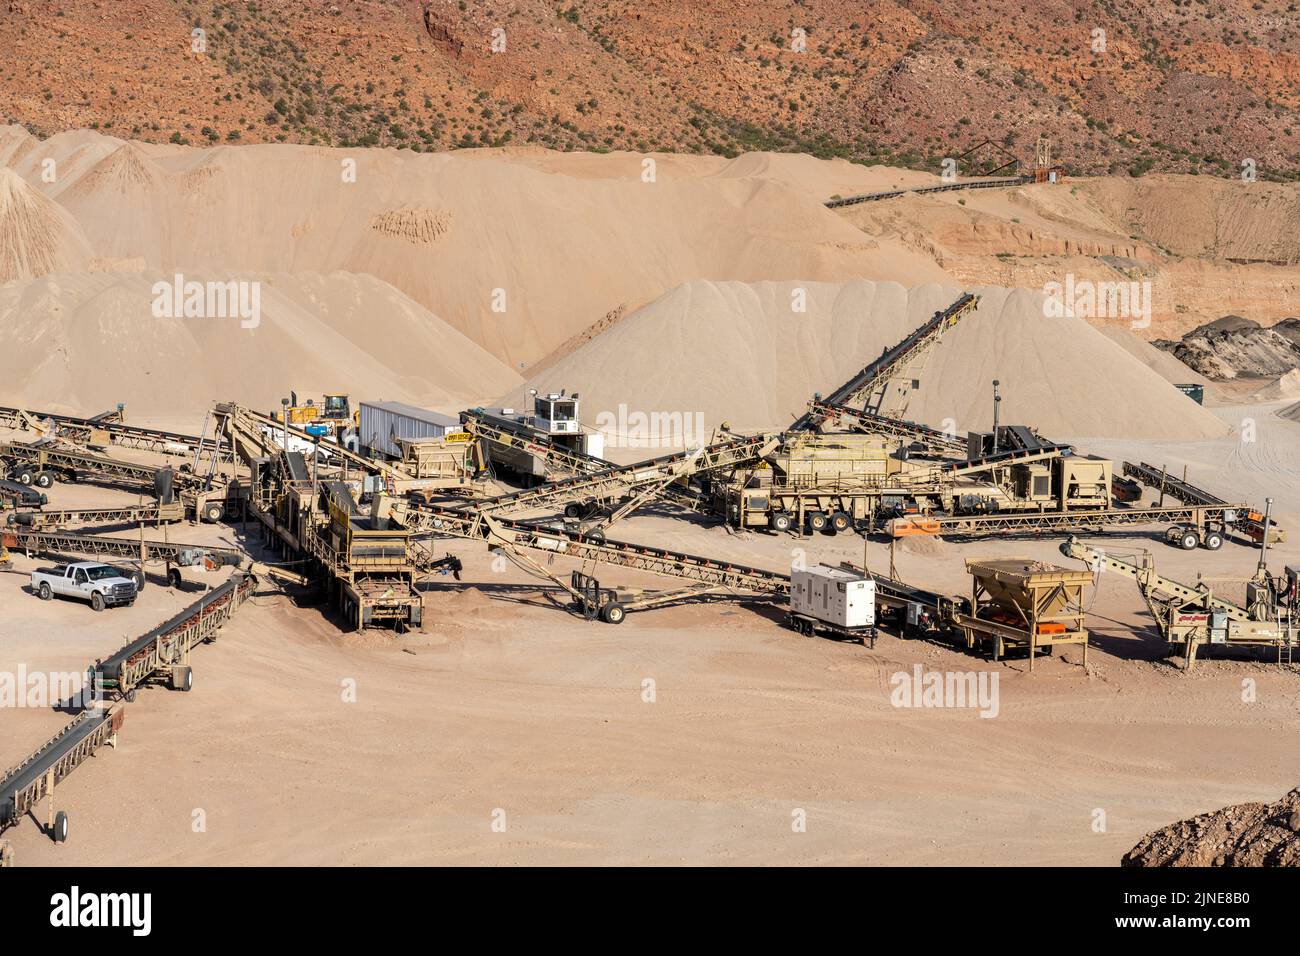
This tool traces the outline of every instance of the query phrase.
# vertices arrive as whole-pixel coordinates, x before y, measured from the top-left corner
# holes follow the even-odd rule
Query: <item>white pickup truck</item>
[[[111,606],[130,606],[136,598],[138,591],[137,582],[113,566],[92,562],[79,562],[64,566],[38,569],[32,572],[31,586],[42,600],[50,600],[57,595],[70,597],[89,602],[96,612]]]

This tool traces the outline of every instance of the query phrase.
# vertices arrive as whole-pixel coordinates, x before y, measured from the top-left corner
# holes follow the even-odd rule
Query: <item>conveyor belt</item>
[[[123,710],[107,711],[96,708],[82,713],[37,751],[17,766],[6,772],[0,784],[0,831],[15,824],[47,794],[46,783],[52,770],[55,784],[62,780],[117,732],[123,721]]]
[[[810,412],[824,424],[850,428],[863,433],[883,435],[922,442],[934,450],[965,454],[967,447],[966,440],[923,424],[901,419],[878,415],[815,399],[809,403]]]
[[[1093,548],[1072,537],[1067,541],[1062,543],[1059,549],[1064,556],[1082,561],[1096,574],[1104,570],[1125,574],[1138,582],[1145,598],[1162,595],[1184,601],[1197,600],[1225,613],[1229,617],[1239,621],[1250,621],[1250,616],[1246,609],[1232,602],[1216,597],[1204,586],[1190,586],[1156,574],[1153,565],[1143,566],[1137,562],[1116,556],[1103,549]]]
[[[177,561],[183,553],[208,555],[221,558],[228,564],[235,564],[244,557],[243,552],[236,549],[134,538],[69,533],[10,527],[3,532],[3,543],[11,550],[42,554],[71,554],[97,557],[140,558],[143,551],[145,561]]]
[[[937,535],[980,536],[1003,534],[1056,534],[1142,524],[1219,521],[1232,525],[1227,519],[1244,513],[1244,505],[1202,507],[1113,509],[1085,511],[1016,513],[1004,512],[983,515],[906,518],[893,519],[890,523],[899,522],[902,526],[914,520],[923,522],[934,529],[931,533]]]
[[[0,406],[0,426],[12,428],[25,428],[28,418],[52,422],[57,433],[74,440],[83,442],[90,437],[92,429],[105,431],[113,444],[164,453],[175,452],[183,448],[186,454],[192,454],[199,444],[198,436],[105,420],[100,416],[86,418],[42,412],[31,412],[23,409]],[[229,445],[218,445],[216,450],[221,460],[230,461],[232,457]],[[212,441],[205,442],[205,451],[212,451]]]
[[[925,194],[975,189],[1004,188],[1028,184],[1036,181],[1030,175],[1004,178],[976,180],[932,186],[884,191],[829,200],[823,204],[828,208],[836,208],[899,197],[910,193]]]
[[[234,612],[251,593],[255,583],[252,575],[237,574],[155,628],[125,645],[112,655],[94,666],[92,670],[101,687],[126,694],[133,690],[162,668],[179,661],[199,642],[209,638]]]
[[[1224,500],[1181,479],[1168,475],[1166,471],[1144,462],[1135,464],[1125,461],[1122,465],[1123,474],[1149,488],[1154,489],[1188,505],[1199,506],[1225,506]],[[1263,539],[1263,514],[1247,505],[1241,505],[1238,523],[1256,541]],[[1270,525],[1276,533],[1279,527],[1276,521],[1270,519]]]
[[[995,468],[1028,463],[1041,460],[1062,457],[1072,451],[1072,446],[1064,444],[1040,443],[1038,447],[1003,452],[961,462],[954,462],[942,465],[937,470],[946,477],[953,478],[975,474]]]
[[[862,407],[866,411],[873,413],[881,411],[880,404],[891,381],[902,368],[920,357],[939,340],[944,331],[978,306],[979,297],[969,293],[965,293],[945,309],[941,310],[895,345],[884,350],[881,356],[860,371],[824,399],[814,398],[830,406]],[[818,415],[811,411],[801,416],[792,426],[793,431],[803,431],[815,428],[821,423]]]
[[[518,492],[486,499],[463,506],[462,510],[493,514],[597,498],[613,498],[647,487],[714,470],[754,464],[777,447],[779,440],[776,436],[761,435],[733,439],[696,450],[663,456],[626,466],[612,466],[602,471],[577,475]]]
[[[165,470],[156,466],[121,460],[86,452],[49,445],[16,443],[0,444],[0,458],[35,467],[74,472],[80,477],[93,481],[101,481],[154,491],[159,473]],[[179,490],[198,490],[209,486],[209,478],[187,471],[171,469],[173,487]]]
[[[74,524],[111,524],[144,523],[162,520],[179,520],[184,517],[184,507],[178,504],[168,506],[152,503],[141,505],[95,509],[66,509],[11,512],[7,517],[7,524],[34,529],[52,529]]]
[[[630,543],[545,528],[451,508],[408,504],[394,506],[393,517],[413,531],[481,540],[485,542],[632,568],[708,584],[714,587],[778,594],[788,594],[790,579],[788,575],[724,561]]]
[[[570,475],[592,475],[620,467],[614,463],[590,454],[570,449],[532,431],[489,415],[482,408],[461,412],[460,419],[467,431],[482,441],[525,452],[544,461],[547,465]],[[694,489],[672,484],[662,489],[662,497],[693,510],[704,510],[707,506],[705,499]]]

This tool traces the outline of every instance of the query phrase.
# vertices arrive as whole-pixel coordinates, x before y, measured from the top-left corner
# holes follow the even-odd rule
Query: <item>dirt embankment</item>
[[[1170,825],[1150,833],[1122,858],[1121,865],[1130,867],[1201,866],[1300,867],[1300,788],[1295,788],[1275,803],[1247,803],[1231,806]]]
[[[1226,316],[1196,328],[1178,340],[1157,340],[1154,344],[1172,354],[1186,365],[1215,381],[1229,380],[1241,375],[1255,377],[1272,377],[1285,376],[1300,367],[1300,319],[1287,318],[1269,328],[1239,316]]]

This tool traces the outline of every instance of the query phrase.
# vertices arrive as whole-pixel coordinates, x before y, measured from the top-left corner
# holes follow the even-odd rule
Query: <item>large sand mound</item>
[[[40,194],[19,176],[7,168],[0,167],[0,282],[37,277],[57,271],[72,271],[84,269],[90,261],[89,246],[71,216],[57,204]]]
[[[1231,806],[1170,825],[1150,833],[1122,858],[1121,865],[1133,867],[1204,867],[1209,866],[1300,867],[1300,789],[1294,789],[1274,804],[1248,803]]]
[[[451,412],[510,388],[519,376],[419,305],[373,277],[344,274],[264,275],[250,277],[260,283],[260,324],[245,328],[239,318],[160,318],[153,316],[154,283],[173,279],[160,273],[54,275],[0,286],[0,403],[81,413],[121,402],[147,414],[194,410],[224,398],[271,408],[292,389],[306,395],[339,389],[358,399],[386,398],[416,402]],[[186,280],[226,280],[231,276],[187,275]]]
[[[655,178],[645,181],[641,155],[563,156],[530,150],[464,150],[440,154],[267,145],[196,148],[124,142],[84,130],[37,142],[22,129],[0,127],[0,156],[33,186],[39,183],[42,159],[57,160],[60,180],[46,191],[78,219],[96,255],[113,260],[140,260],[146,268],[229,272],[367,272],[394,285],[515,368],[536,362],[619,307],[629,312],[684,282],[703,277],[734,280],[891,278],[911,283],[949,278],[933,260],[890,237],[869,238],[821,205],[832,185],[847,189],[873,175],[848,165],[764,156],[734,161],[656,157]]]
[[[702,413],[707,428],[727,419],[737,428],[778,428],[790,424],[813,392],[829,392],[961,293],[955,288],[930,284],[909,290],[895,283],[862,281],[843,284],[696,282],[681,286],[594,338],[527,384],[545,391],[567,388],[583,396],[583,416],[591,425],[602,411],[617,417],[620,404],[629,412]],[[1223,436],[1227,426],[1188,399],[1147,366],[1080,319],[1044,317],[1040,294],[984,287],[980,309],[949,332],[933,352],[906,412],[910,418],[959,431],[989,428],[992,416],[991,380],[1002,382],[1002,421],[1033,424],[1048,436],[1194,439]],[[792,311],[793,295],[806,289],[806,312]],[[516,389],[502,399],[517,404],[522,393]]]

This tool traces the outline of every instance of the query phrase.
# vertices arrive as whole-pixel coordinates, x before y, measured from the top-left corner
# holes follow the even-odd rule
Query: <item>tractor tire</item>
[[[103,595],[99,592],[93,592],[91,600],[91,607],[96,612],[101,612],[107,607]]]
[[[815,532],[822,532],[826,531],[830,523],[829,517],[825,513],[818,511],[812,511],[807,516],[807,524],[810,531]]]
[[[1222,535],[1217,532],[1209,532],[1204,538],[1202,543],[1205,548],[1212,551],[1217,551],[1222,547],[1224,540]]]
[[[69,834],[69,819],[66,811],[58,811],[55,817],[54,824],[51,833],[52,838],[56,844],[61,844],[67,841]]]
[[[50,601],[53,597],[53,592],[48,582],[43,582],[39,585],[38,592],[39,598],[44,601]]]
[[[831,515],[830,522],[830,526],[833,532],[838,534],[852,529],[853,525],[853,521],[850,515],[842,511],[838,511]]]
[[[611,602],[601,609],[601,617],[606,623],[613,624],[620,624],[624,621],[626,614],[625,608],[620,604],[616,602]]]
[[[770,522],[772,529],[777,532],[784,533],[790,531],[793,526],[794,520],[790,514],[783,512],[777,512],[772,515]]]

